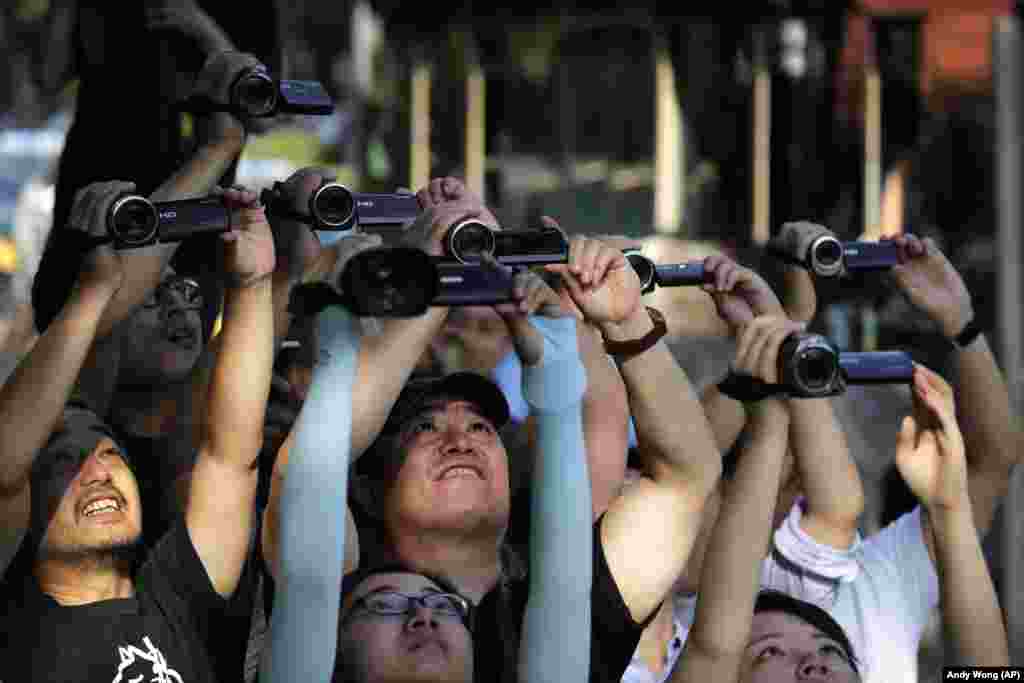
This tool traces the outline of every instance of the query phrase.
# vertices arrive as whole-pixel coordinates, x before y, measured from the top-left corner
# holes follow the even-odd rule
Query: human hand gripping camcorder
[[[225,107],[204,96],[192,96],[185,101],[184,110],[196,113],[206,113],[214,111],[227,111],[249,118],[273,117],[279,114],[318,115],[328,115],[334,113],[334,102],[320,82],[312,81],[277,79],[273,77],[262,67],[254,67],[243,71],[231,86],[229,106]]]
[[[210,196],[202,198],[161,202],[153,202],[139,195],[123,195],[113,202],[107,214],[107,229],[108,239],[116,249],[131,249],[144,247],[159,243],[179,242],[196,235],[224,233],[231,228],[231,213],[220,196]]]
[[[827,338],[814,334],[795,334],[786,339],[780,349],[778,357],[778,371],[780,387],[791,397],[804,398],[818,398],[839,395],[845,392],[847,385],[858,385],[908,383],[913,382],[913,361],[908,353],[900,351],[865,352],[842,352]]]
[[[790,222],[783,225],[779,233],[766,245],[769,253],[787,262],[806,268],[821,277],[833,278],[860,272],[886,270],[898,264],[898,247],[892,242],[866,242],[862,241],[842,242],[826,227],[808,222]]]
[[[421,209],[415,195],[398,193],[357,193],[336,182],[326,181],[310,196],[307,214],[294,210],[289,199],[285,196],[282,183],[276,181],[273,186],[261,193],[261,200],[269,215],[293,219],[308,224],[314,229],[324,231],[349,231],[361,226],[401,225],[413,220],[419,215]]]

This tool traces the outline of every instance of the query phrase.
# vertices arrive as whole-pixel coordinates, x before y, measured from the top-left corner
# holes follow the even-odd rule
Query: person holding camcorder
[[[84,359],[118,292],[129,283],[122,254],[101,243],[88,251],[71,299],[0,393],[0,422],[7,427],[0,460],[1,561],[4,568],[4,639],[0,675],[5,680],[47,681],[58,680],[108,681],[123,677],[167,677],[201,681],[215,681],[221,621],[241,583],[252,536],[256,481],[254,472],[273,357],[271,274],[275,266],[272,234],[254,194],[228,189],[222,195],[236,229],[221,236],[227,279],[226,308],[231,312],[222,331],[186,509],[153,548],[141,546],[144,501],[136,468],[147,453],[128,453],[114,431],[88,406],[65,406]],[[72,213],[76,228],[91,239],[103,235],[107,209],[122,188],[113,184],[81,193]]]

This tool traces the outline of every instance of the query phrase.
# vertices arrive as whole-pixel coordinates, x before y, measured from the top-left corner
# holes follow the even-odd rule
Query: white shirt
[[[677,594],[673,600],[673,635],[666,645],[666,649],[663,670],[657,675],[650,671],[642,660],[638,657],[639,649],[635,652],[631,661],[622,678],[622,683],[664,683],[672,674],[695,618],[696,594],[689,595]]]
[[[867,539],[857,538],[848,550],[840,550],[815,542],[799,525],[803,511],[799,501],[774,535],[772,551],[763,566],[762,584],[815,604],[826,610],[842,627],[851,641],[864,683],[918,683],[918,647],[932,612],[940,600],[938,577],[928,552],[923,533],[920,506]]]

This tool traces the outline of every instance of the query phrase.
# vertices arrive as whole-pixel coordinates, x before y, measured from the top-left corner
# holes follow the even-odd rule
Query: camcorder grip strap
[[[343,300],[334,290],[331,286],[324,283],[318,282],[299,285],[292,290],[287,310],[292,314],[298,317],[311,317],[317,315],[329,307],[344,304]]]
[[[281,218],[285,218],[294,220],[308,224],[316,224],[316,218],[310,214],[304,214],[288,206],[288,201],[275,191],[268,189],[264,189],[260,195],[260,201],[263,205],[268,215]]]
[[[232,114],[237,113],[236,109],[228,104],[221,104],[206,96],[197,96],[193,95],[176,103],[175,107],[177,110],[193,114],[227,113]]]
[[[76,230],[68,230],[66,236],[62,236],[62,239],[66,239],[69,244],[65,247],[78,253],[84,254],[99,246],[112,243],[115,240],[109,235],[96,236]]]
[[[779,384],[770,384],[756,377],[743,373],[738,373],[730,370],[724,379],[717,385],[720,393],[735,400],[745,403],[759,401],[773,396],[787,393],[786,386]]]

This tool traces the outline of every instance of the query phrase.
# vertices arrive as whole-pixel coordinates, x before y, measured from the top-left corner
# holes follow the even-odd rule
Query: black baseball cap
[[[397,434],[409,421],[422,413],[431,404],[440,400],[446,401],[461,400],[474,404],[482,415],[490,421],[497,430],[503,428],[510,418],[510,409],[503,392],[494,382],[477,373],[469,372],[456,372],[438,378],[410,381],[403,389],[395,403],[384,426],[383,433]]]
[[[432,404],[448,401],[465,401],[474,405],[482,416],[489,420],[496,430],[501,430],[510,420],[510,409],[504,393],[492,380],[473,372],[456,372],[438,378],[415,380],[406,384],[396,401],[379,436],[364,457],[359,459],[358,468],[361,474],[372,476],[384,473],[385,466],[393,459],[381,451],[386,441],[389,451],[391,439],[399,434],[409,421],[420,415]]]

